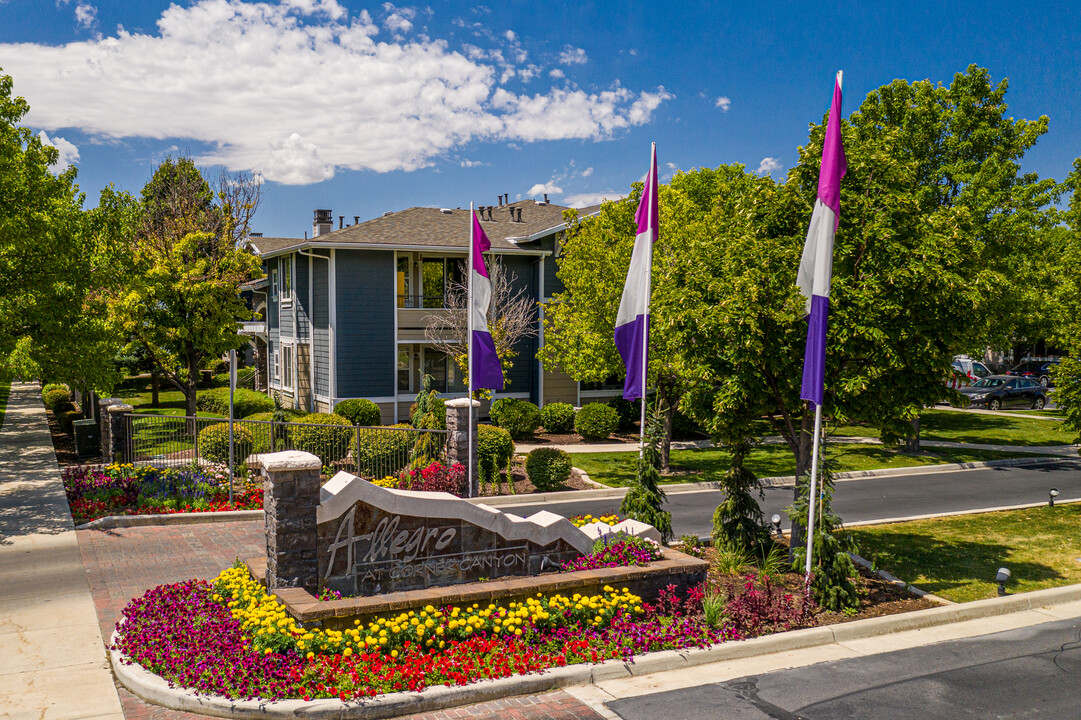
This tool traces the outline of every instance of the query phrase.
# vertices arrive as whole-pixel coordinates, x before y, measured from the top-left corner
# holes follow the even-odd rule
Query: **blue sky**
[[[188,153],[205,167],[259,172],[267,182],[254,229],[268,235],[299,236],[310,227],[313,208],[328,208],[352,221],[415,205],[495,204],[501,192],[516,200],[548,191],[553,202],[582,205],[621,194],[647,170],[650,141],[657,142],[661,172],[738,162],[781,180],[794,163],[810,122],[819,122],[829,105],[833,73],[843,68],[846,115],[858,106],[867,92],[896,78],[948,81],[974,62],[1011,81],[1007,100],[1015,117],[1050,116],[1050,131],[1025,159],[1025,169],[1062,180],[1081,150],[1081,101],[1076,37],[1081,37],[1081,6],[1065,3],[1021,7],[1014,3],[911,3],[521,2],[382,4],[337,0],[187,0],[172,4],[158,0],[0,0],[0,65],[32,107],[25,124],[47,136],[79,170],[79,182],[91,206],[106,183],[137,193],[164,155]]]

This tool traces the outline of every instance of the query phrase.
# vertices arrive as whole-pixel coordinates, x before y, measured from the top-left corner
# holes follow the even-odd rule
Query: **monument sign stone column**
[[[312,454],[298,451],[287,451],[258,456],[264,481],[265,532],[267,545],[267,584],[270,592],[286,587],[300,587],[317,595],[319,566],[317,555],[317,515],[320,499],[320,459]]]
[[[469,480],[468,497],[477,497],[479,493],[479,471],[477,463],[477,447],[478,437],[477,430],[480,402],[465,397],[446,401],[447,449],[448,464],[460,463],[467,468],[473,468]],[[473,424],[473,451],[472,462],[468,462],[468,444],[469,406],[470,401],[473,406],[472,420]]]

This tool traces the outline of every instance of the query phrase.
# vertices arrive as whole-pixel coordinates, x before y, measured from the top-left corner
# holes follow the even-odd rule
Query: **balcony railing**
[[[267,323],[264,321],[246,321],[239,323],[238,334],[245,335],[266,335],[267,331]]]
[[[446,296],[442,294],[427,294],[423,295],[397,295],[397,307],[403,309],[444,309],[447,307]]]

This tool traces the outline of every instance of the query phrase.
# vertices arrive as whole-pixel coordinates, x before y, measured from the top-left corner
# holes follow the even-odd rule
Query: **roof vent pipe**
[[[360,224],[359,223],[359,216],[353,216],[354,218],[354,225]]]
[[[521,218],[522,212],[522,208],[518,207],[520,208],[517,208],[517,222],[522,222],[522,216]]]
[[[488,220],[490,221],[494,221],[493,212],[495,208],[493,207],[495,206],[487,206],[487,210]]]
[[[544,202],[547,204],[549,202],[548,193],[544,193],[543,196],[544,198]]]
[[[339,216],[339,230],[343,228],[344,226],[344,216]]]
[[[500,195],[498,195],[499,208],[503,206],[503,197],[500,193]]]

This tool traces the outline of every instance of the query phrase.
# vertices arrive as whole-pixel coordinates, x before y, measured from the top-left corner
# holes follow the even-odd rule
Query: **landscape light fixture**
[[[1005,567],[1000,567],[997,572],[996,579],[999,585],[998,590],[998,596],[1006,596],[1006,590],[1005,585],[1011,576],[1011,571]]]
[[[1051,488],[1049,491],[1049,507],[1054,507],[1055,499],[1059,494],[1059,490],[1056,488]]]
[[[781,528],[781,516],[778,514],[773,514],[771,518],[771,522],[775,527],[778,538],[783,538],[783,532]]]

